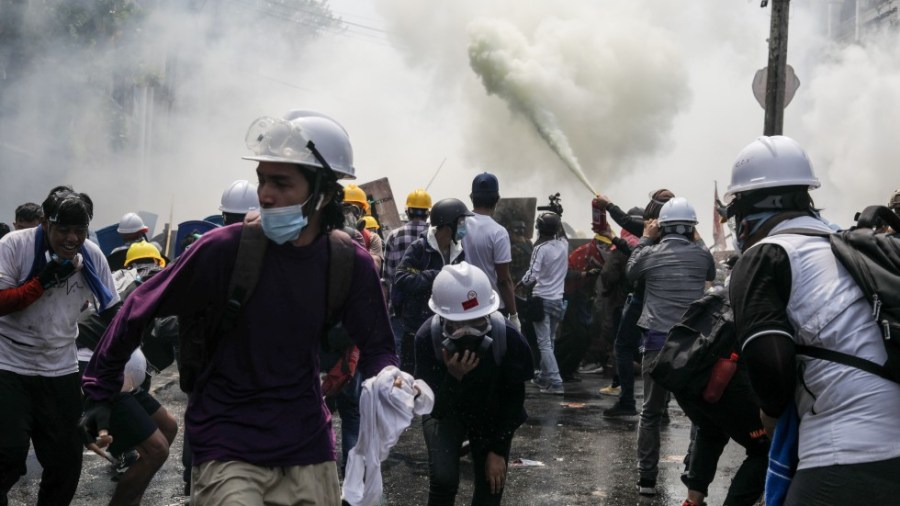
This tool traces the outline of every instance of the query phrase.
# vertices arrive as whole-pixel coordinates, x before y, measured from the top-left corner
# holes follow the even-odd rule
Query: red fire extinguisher
[[[702,394],[704,400],[709,403],[715,403],[720,399],[725,389],[735,373],[737,368],[738,354],[732,352],[729,358],[719,358],[713,366],[708,382]]]

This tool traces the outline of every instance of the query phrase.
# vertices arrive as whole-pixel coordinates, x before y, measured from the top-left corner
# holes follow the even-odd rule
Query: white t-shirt
[[[23,310],[0,317],[0,369],[24,375],[55,377],[78,372],[75,340],[78,332],[77,322],[80,315],[90,302],[96,302],[82,271],[70,277],[64,284],[49,289],[35,302]],[[16,287],[27,281],[34,259],[36,228],[10,232],[0,240],[0,290]],[[119,298],[106,260],[98,246],[90,241],[85,241],[85,249],[97,271],[98,277],[114,296],[107,308],[118,302]]]
[[[491,216],[476,214],[466,219],[467,234],[462,241],[465,257],[467,262],[482,269],[487,275],[491,282],[493,289],[499,294],[495,264],[509,264],[512,260],[510,242],[507,230],[497,223]],[[500,308],[505,307],[502,298]]]
[[[565,278],[568,270],[568,242],[564,237],[540,243],[534,248],[529,268],[523,277],[521,283],[527,285],[534,283],[533,295],[548,300],[559,300],[563,298]]]

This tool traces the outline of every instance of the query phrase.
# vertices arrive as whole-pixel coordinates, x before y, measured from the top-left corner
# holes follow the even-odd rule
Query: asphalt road
[[[600,375],[585,375],[581,383],[567,384],[565,396],[542,394],[528,384],[526,405],[530,418],[518,431],[513,442],[511,460],[537,461],[540,465],[510,467],[503,503],[520,506],[537,505],[680,505],[686,496],[686,489],[678,479],[683,467],[682,460],[688,446],[690,423],[673,400],[670,406],[670,423],[662,429],[661,461],[657,496],[650,498],[638,496],[636,460],[637,418],[605,419],[601,411],[613,404],[615,398],[602,396],[597,392],[610,381]],[[428,486],[427,461],[420,420],[416,419],[403,435],[382,467],[384,482],[383,505],[422,505],[426,503]],[[156,476],[145,494],[143,504],[152,505],[184,504],[181,461],[182,438],[180,432],[170,452],[169,460]],[[86,451],[80,485],[73,505],[93,506],[107,503],[114,487],[112,468],[106,461]],[[178,419],[182,419],[186,398],[179,388],[174,366],[155,378],[150,392]],[[732,443],[726,449],[721,459],[716,481],[710,487],[709,504],[721,504],[730,480],[743,458],[743,449]],[[36,501],[40,467],[32,452],[29,456],[28,473],[9,493],[10,505],[33,505]],[[470,504],[472,467],[470,458],[464,456],[458,504]],[[639,381],[636,390],[640,398],[641,386]],[[341,421],[336,417],[335,426],[337,431]]]

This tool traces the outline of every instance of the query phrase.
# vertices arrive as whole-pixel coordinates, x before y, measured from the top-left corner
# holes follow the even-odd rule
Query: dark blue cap
[[[485,172],[484,173],[477,175],[472,182],[472,194],[486,194],[499,195],[499,183],[497,178],[492,174]]]

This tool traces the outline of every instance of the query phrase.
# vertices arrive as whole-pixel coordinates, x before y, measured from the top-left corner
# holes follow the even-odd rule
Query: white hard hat
[[[820,187],[820,182],[814,173],[812,165],[806,153],[794,139],[784,136],[761,136],[741,150],[732,168],[731,181],[725,194],[725,203],[730,203],[738,193],[767,188],[790,186],[807,186],[809,190]]]
[[[698,223],[695,210],[688,200],[682,197],[674,197],[664,204],[660,211],[658,221],[660,226],[664,226],[676,224],[689,225],[693,226]]]
[[[219,209],[225,213],[244,214],[253,209],[259,209],[259,202],[256,187],[246,180],[236,180],[223,192]]]
[[[282,119],[267,117],[259,118],[252,123],[246,135],[247,146],[256,154],[242,158],[249,160],[297,164],[317,168],[324,168],[323,164],[315,155],[308,145],[310,141],[338,179],[355,179],[352,148],[346,130],[334,120],[321,114],[307,111],[291,111]]]
[[[450,321],[461,321],[473,319],[488,315],[497,310],[500,304],[499,296],[492,288],[490,281],[485,273],[478,268],[466,262],[462,262],[458,264],[445,266],[435,277],[432,287],[432,295],[428,303],[429,307],[438,315]]]
[[[145,233],[149,231],[149,228],[145,226],[144,222],[138,214],[130,212],[122,216],[117,227],[117,232],[121,234],[128,234],[141,232]]]

